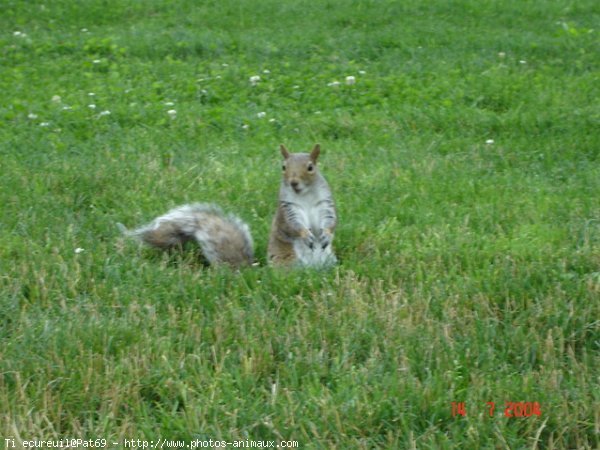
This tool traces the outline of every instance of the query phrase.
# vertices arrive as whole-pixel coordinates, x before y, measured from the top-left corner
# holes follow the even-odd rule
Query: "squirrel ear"
[[[282,144],[280,146],[280,150],[283,157],[286,159],[290,156],[290,153],[286,147]]]
[[[310,156],[313,162],[317,162],[316,161],[320,153],[320,144],[316,144],[310,154]]]

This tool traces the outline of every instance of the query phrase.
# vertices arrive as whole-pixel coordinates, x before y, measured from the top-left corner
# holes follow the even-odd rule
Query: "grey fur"
[[[195,203],[177,207],[158,217],[148,224],[131,231],[127,230],[122,224],[117,224],[125,235],[135,237],[147,244],[158,248],[165,249],[178,246],[190,241],[196,241],[208,263],[212,265],[223,263],[236,267],[250,264],[254,261],[253,242],[248,225],[235,215],[224,213],[221,208],[213,204]]]

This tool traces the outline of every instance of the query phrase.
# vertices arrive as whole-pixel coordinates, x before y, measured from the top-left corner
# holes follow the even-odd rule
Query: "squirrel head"
[[[284,159],[282,166],[284,184],[290,187],[296,194],[300,194],[313,184],[318,175],[317,160],[320,153],[320,145],[316,144],[310,153],[291,153],[282,143],[280,146],[281,153]]]

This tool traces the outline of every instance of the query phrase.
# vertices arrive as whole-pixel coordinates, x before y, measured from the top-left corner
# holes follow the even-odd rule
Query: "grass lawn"
[[[201,440],[297,441],[300,449],[591,449],[600,446],[600,11],[596,1],[355,0],[49,1],[4,0],[0,7],[0,447],[21,448],[25,439],[106,439],[107,448],[125,448],[125,439]],[[309,151],[316,142],[322,143],[321,169],[335,193],[340,220],[334,245],[341,264],[329,271],[278,271],[266,266],[266,245],[279,185],[282,141],[293,151]],[[204,269],[194,248],[164,255],[121,237],[115,223],[137,226],[179,204],[197,201],[217,203],[250,223],[260,266],[235,272],[226,268]],[[506,402],[537,404],[540,410],[525,417],[505,417]]]

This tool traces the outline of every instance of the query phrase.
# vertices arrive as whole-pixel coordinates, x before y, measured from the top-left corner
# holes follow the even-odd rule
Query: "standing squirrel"
[[[337,263],[337,261],[332,249],[332,243],[337,222],[336,210],[332,194],[327,182],[318,170],[317,161],[320,151],[320,144],[315,145],[311,153],[291,153],[283,144],[279,147],[284,160],[282,165],[283,175],[280,187],[278,208],[273,219],[268,248],[268,258],[270,263],[276,266],[288,266],[296,264],[302,266],[325,266]]]
[[[195,203],[174,208],[146,225],[131,231],[127,230],[122,224],[118,224],[124,235],[136,237],[147,244],[161,249],[165,249],[180,246],[189,241],[196,241],[200,247],[206,262],[211,265],[226,264],[236,268],[252,264],[254,260],[253,251],[253,242],[248,225],[238,217],[232,214],[226,214],[217,206],[210,204]]]
[[[268,249],[269,262],[275,266],[289,266],[294,265],[322,267],[337,262],[332,250],[332,242],[337,219],[334,202],[328,184],[317,168],[317,160],[321,148],[317,143],[311,153],[291,153],[281,144],[281,152],[284,157],[282,182],[280,187],[278,208],[273,220]],[[198,244],[207,263],[211,265],[226,264],[236,268],[253,264],[254,260],[252,237],[248,225],[235,215],[225,213],[218,207],[211,204],[195,203],[174,208],[146,225],[131,231],[121,224],[117,224],[125,235],[135,237],[148,245],[163,249],[180,246],[189,241],[194,241]]]

